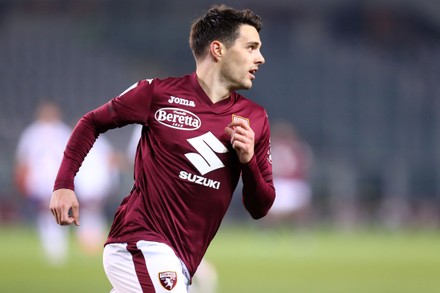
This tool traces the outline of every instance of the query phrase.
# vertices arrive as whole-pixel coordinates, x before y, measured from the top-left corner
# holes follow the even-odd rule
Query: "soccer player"
[[[310,172],[313,161],[313,154],[310,147],[300,136],[292,124],[285,122],[279,122],[271,126],[271,136],[273,171],[273,177],[274,185],[277,191],[277,196],[267,218],[270,223],[278,226],[283,225],[291,226],[294,224],[305,224],[310,209],[312,196],[312,191],[309,180]]]
[[[47,207],[47,202],[50,198],[53,182],[57,175],[58,168],[62,159],[62,152],[68,140],[72,130],[62,119],[62,113],[58,105],[51,101],[42,101],[38,106],[36,110],[36,119],[21,133],[17,148],[16,156],[15,177],[17,186],[32,206],[32,215],[35,216],[35,222],[44,253],[49,263],[56,266],[64,265],[68,255],[68,243],[69,234],[67,229],[63,229],[53,221],[53,217]]]
[[[104,269],[113,287],[112,292],[166,292],[187,293],[192,277],[217,231],[230,203],[241,174],[243,185],[243,204],[253,218],[258,219],[267,214],[275,198],[270,153],[270,135],[269,122],[264,108],[238,94],[235,90],[250,89],[256,73],[265,60],[260,51],[261,45],[259,34],[261,18],[249,10],[238,10],[223,5],[215,6],[193,23],[190,34],[190,45],[196,61],[196,71],[181,77],[145,79],[136,83],[121,94],[102,106],[84,115],[77,124],[68,142],[55,184],[50,207],[59,225],[79,224],[79,203],[74,192],[73,179],[83,160],[99,134],[113,128],[135,123],[142,125],[142,133],[137,149],[134,168],[134,185],[129,195],[125,197],[116,212],[104,250]]]

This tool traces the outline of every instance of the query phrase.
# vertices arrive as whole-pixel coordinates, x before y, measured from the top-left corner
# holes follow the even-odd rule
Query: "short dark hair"
[[[262,25],[261,17],[257,15],[249,9],[239,10],[223,5],[214,5],[207,13],[194,21],[191,28],[189,43],[195,57],[200,57],[204,55],[208,46],[212,41],[217,40],[223,42],[228,46],[232,44],[237,39],[240,26],[244,24],[251,25],[259,32]]]

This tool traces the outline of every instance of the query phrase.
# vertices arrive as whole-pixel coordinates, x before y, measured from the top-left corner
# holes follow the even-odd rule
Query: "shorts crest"
[[[177,273],[173,271],[168,271],[164,272],[159,272],[158,276],[161,284],[166,290],[170,291],[176,286],[177,282]]]

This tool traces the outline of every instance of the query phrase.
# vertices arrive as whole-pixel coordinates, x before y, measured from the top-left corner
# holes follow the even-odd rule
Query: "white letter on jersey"
[[[208,132],[200,136],[188,139],[188,141],[199,153],[190,153],[184,154],[189,160],[197,169],[200,173],[202,175],[217,169],[224,167],[224,165],[215,153],[224,153],[228,152],[227,148],[210,132]]]

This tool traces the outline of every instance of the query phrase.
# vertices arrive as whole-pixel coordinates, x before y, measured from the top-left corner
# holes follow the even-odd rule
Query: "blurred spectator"
[[[305,218],[310,206],[312,194],[310,185],[308,181],[309,173],[312,161],[312,153],[310,147],[300,139],[296,131],[292,125],[284,122],[279,122],[272,126],[271,142],[274,183],[277,193],[275,201],[269,213],[268,220],[274,224],[300,224]]]
[[[142,126],[140,125],[134,125],[129,143],[127,147],[126,155],[128,159],[128,163],[132,166],[134,162],[136,150],[141,136]]]
[[[102,134],[97,140],[94,146],[88,154],[79,171],[75,178],[75,189],[79,200],[81,204],[81,225],[77,228],[79,241],[84,252],[93,254],[96,253],[101,253],[103,245],[107,235],[107,223],[104,210],[106,200],[112,193],[112,191],[117,189],[119,175],[118,160],[116,153],[110,143]]]
[[[62,264],[66,259],[68,243],[67,238],[68,230],[54,223],[52,214],[49,209],[49,203],[52,192],[52,188],[62,157],[64,149],[71,132],[71,129],[61,121],[61,114],[58,106],[51,102],[43,102],[38,107],[36,113],[36,120],[27,127],[22,133],[19,140],[16,153],[15,180],[17,186],[32,206],[33,217],[35,216],[39,235],[46,257],[51,264],[58,265]]]
[[[72,130],[62,120],[60,109],[57,105],[51,102],[42,102],[36,110],[36,120],[23,131],[19,140],[16,155],[15,180],[17,187],[27,200],[32,220],[35,216],[39,235],[45,255],[51,264],[60,265],[66,261],[68,250],[68,244],[69,230],[60,226],[53,221],[53,216],[48,208],[53,185],[62,157],[65,146]],[[82,225],[77,229],[79,242],[84,251],[88,253],[100,252],[106,236],[107,225],[104,212],[105,199],[109,196],[117,181],[117,170],[114,158],[113,148],[104,136],[100,136],[94,147],[87,156],[76,177],[75,182],[78,197],[81,202],[81,217]]]

